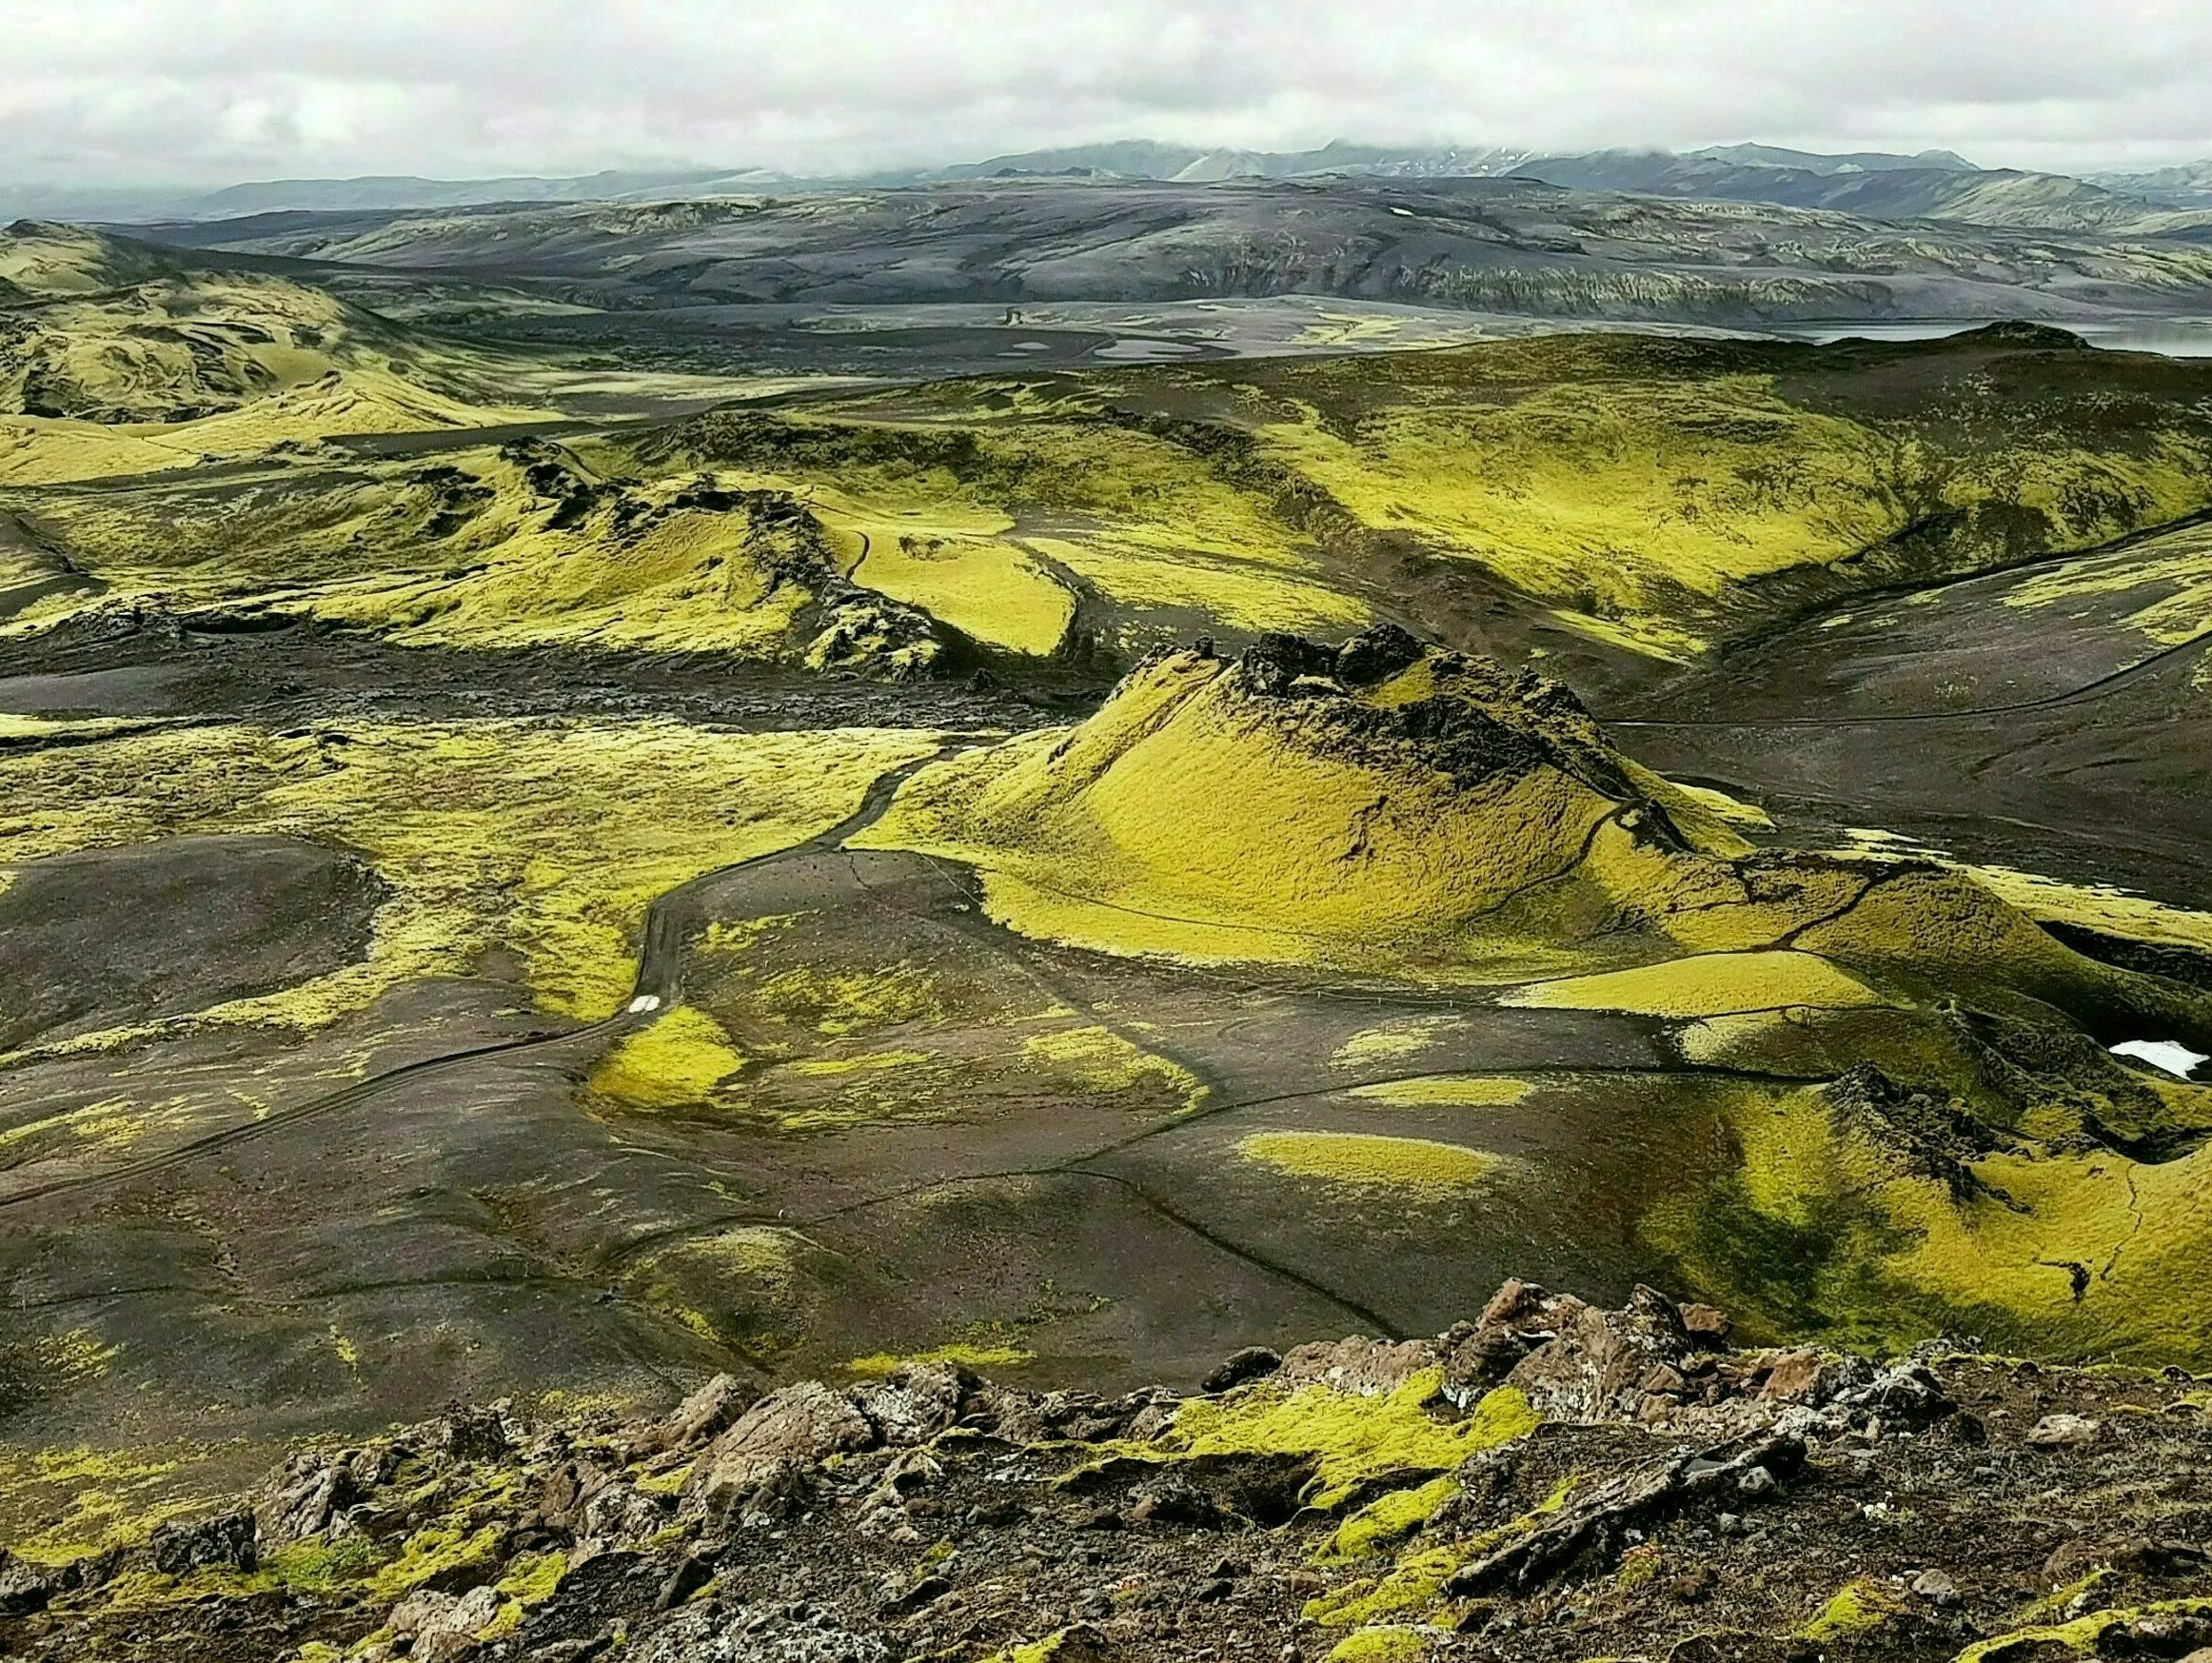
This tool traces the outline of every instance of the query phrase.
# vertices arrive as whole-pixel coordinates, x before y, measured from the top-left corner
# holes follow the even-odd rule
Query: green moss
[[[1323,1132],[1261,1132],[1245,1137],[1234,1146],[1241,1158],[1290,1176],[1354,1189],[1387,1191],[1417,1200],[1442,1201],[1476,1189],[1499,1168],[1502,1158],[1487,1152],[1424,1138]]]
[[[1038,1641],[1019,1643],[994,1653],[985,1663],[1046,1663],[1064,1654],[1070,1631],[1063,1628]]]
[[[285,1588],[305,1593],[324,1593],[338,1583],[361,1579],[372,1574],[381,1562],[381,1554],[373,1544],[361,1537],[343,1537],[330,1542],[303,1542],[284,1544],[262,1557],[261,1567]]]
[[[1398,1556],[1382,1575],[1358,1579],[1335,1591],[1308,1601],[1302,1612],[1304,1619],[1328,1629],[1376,1623],[1428,1610],[1437,1602],[1447,1580],[1464,1560],[1464,1554],[1456,1547],[1440,1545],[1413,1550]]]
[[[935,750],[935,738],[907,731],[742,734],[660,721],[613,725],[565,722],[488,721],[437,724],[360,724],[287,736],[235,724],[128,737],[68,751],[0,756],[0,803],[38,803],[36,814],[0,812],[0,862],[188,833],[255,832],[323,838],[363,851],[390,887],[364,961],[275,995],[228,1002],[189,1020],[196,1023],[319,1025],[357,1009],[403,980],[469,973],[485,951],[504,946],[520,955],[541,1005],[564,1015],[599,1019],[620,1008],[634,982],[636,938],[651,901],[701,873],[804,841],[850,814],[879,773]],[[94,1050],[142,1034],[113,1030],[69,1042]]]
[[[1851,1121],[1839,1122],[1823,1090],[1736,1092],[1722,1100],[1742,1165],[1658,1203],[1644,1219],[1646,1236],[1677,1257],[1694,1283],[1773,1333],[1827,1328],[1840,1342],[1882,1350],[1937,1332],[1979,1333],[2024,1350],[2101,1356],[2141,1364],[2199,1363],[2212,1356],[2212,1317],[2188,1292],[2212,1238],[2212,1154],[2202,1149],[2156,1164],[2112,1153],[2022,1142],[1973,1161],[1976,1188],[1961,1194],[1946,1177]],[[2095,1274],[2078,1287],[2068,1266],[2092,1266]]]
[[[593,1093],[631,1109],[653,1110],[707,1102],[721,1082],[740,1072],[745,1059],[713,1018],[692,1006],[680,1004],[662,1013],[647,1027],[623,1039],[594,1067],[587,1082]]]
[[[1439,772],[1353,748],[1319,717],[1310,723],[1254,703],[1218,662],[1184,653],[1137,671],[1098,714],[1075,731],[1036,735],[922,771],[859,843],[938,853],[981,866],[991,912],[1025,933],[1122,952],[1169,952],[1184,958],[1403,966],[1417,952],[1457,960],[1486,958],[1485,940],[1465,924],[1570,865],[1611,802],[1547,766],[1511,772],[1465,788]]]
[[[1880,1003],[1882,996],[1823,959],[1808,953],[1780,951],[1706,954],[1661,964],[1534,984],[1508,995],[1504,1002],[1531,1007],[1617,1010],[1679,1019],[1702,1018],[1791,1007],[1841,1008]]]
[[[1208,1093],[1195,1077],[1180,1065],[1145,1050],[1135,1042],[1098,1024],[1038,1034],[1024,1041],[1021,1053],[1025,1062],[1072,1079],[1085,1090],[1102,1095],[1122,1092],[1147,1085],[1162,1086],[1179,1097],[1185,1108],[1197,1108]]]
[[[513,398],[499,372],[514,361],[412,332],[302,283],[268,274],[160,269],[96,232],[63,232],[82,246],[57,255],[54,238],[0,234],[0,265],[42,273],[34,303],[15,308],[16,338],[0,380],[0,484],[31,485],[170,469],[211,459],[257,455],[280,441],[303,442],[326,435],[430,430],[548,419],[558,412]],[[100,270],[109,281],[67,286],[69,273]]]
[[[1422,1629],[1400,1625],[1381,1625],[1363,1629],[1344,1638],[1329,1653],[1330,1663],[1413,1663],[1429,1654],[1429,1636]]]
[[[2137,1608],[2097,1612],[2062,1624],[2033,1625],[1974,1642],[1960,1653],[1954,1663],[1988,1663],[1994,1659],[2027,1653],[2033,1649],[2056,1647],[2084,1657],[2102,1655],[2103,1635],[2151,1615],[2212,1616],[2212,1599],[2182,1599],[2157,1602]]]
[[[1263,1382],[1215,1399],[1194,1399],[1179,1406],[1173,1425],[1149,1449],[1156,1458],[1241,1455],[1312,1456],[1316,1474],[1305,1499],[1323,1511],[1338,1508],[1369,1481],[1389,1475],[1446,1473],[1472,1455],[1530,1435],[1539,1420],[1526,1396],[1511,1387],[1493,1390],[1463,1420],[1441,1421],[1428,1413],[1441,1393],[1441,1370],[1420,1371],[1385,1397],[1361,1397],[1314,1382],[1289,1392]]]
[[[458,1525],[442,1525],[419,1531],[405,1538],[396,1556],[380,1568],[370,1579],[371,1590],[380,1598],[394,1599],[437,1576],[470,1566],[495,1564],[504,1531],[495,1523],[472,1531]]]
[[[1614,1578],[1616,1588],[1623,1594],[1632,1593],[1654,1582],[1664,1565],[1664,1555],[1656,1544],[1646,1542],[1631,1548],[1622,1554]]]
[[[865,1377],[885,1377],[902,1365],[912,1363],[951,1365],[985,1372],[1019,1367],[1035,1360],[1036,1354],[1016,1346],[955,1343],[919,1352],[902,1354],[878,1353],[851,1359],[843,1365],[847,1372]]]
[[[1120,537],[1104,536],[1083,544],[1057,538],[1031,538],[1030,544],[1109,598],[1134,609],[1196,609],[1232,627],[1254,631],[1318,632],[1360,627],[1373,618],[1367,603],[1321,582],[1224,556],[1154,549]]]
[[[567,1558],[564,1553],[556,1551],[546,1554],[519,1555],[509,1564],[506,1574],[496,1584],[498,1592],[527,1606],[543,1602],[556,1591],[567,1569]]]
[[[1457,1493],[1456,1481],[1446,1475],[1410,1489],[1392,1492],[1354,1513],[1337,1529],[1321,1554],[1326,1559],[1359,1559],[1391,1551],[1424,1527]]]
[[[1445,1074],[1379,1082],[1354,1087],[1348,1095],[1356,1099],[1378,1102],[1394,1107],[1446,1106],[1456,1107],[1507,1107],[1520,1103],[1535,1089],[1526,1080],[1494,1076]]]
[[[1467,1025],[1467,1018],[1455,1016],[1432,1015],[1394,1019],[1356,1032],[1340,1044],[1329,1059],[1332,1067],[1349,1069],[1396,1061],[1418,1055]]]
[[[1860,1578],[1847,1584],[1831,1596],[1817,1614],[1798,1632],[1802,1638],[1817,1641],[1850,1637],[1866,1634],[1900,1614],[1904,1607],[1871,1579]]]
[[[855,582],[926,610],[975,639],[1031,655],[1048,655],[1060,645],[1075,616],[1076,598],[1027,552],[1004,543],[936,536],[880,525],[871,538],[866,556],[851,569]]]

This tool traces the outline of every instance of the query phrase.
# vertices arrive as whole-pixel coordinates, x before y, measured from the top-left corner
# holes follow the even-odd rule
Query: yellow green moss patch
[[[2096,1656],[2102,1653],[2101,1642],[2107,1632],[2123,1628],[2150,1615],[2212,1616],[2212,1599],[2178,1599],[2133,1608],[2100,1611],[2064,1623],[2026,1627],[1975,1642],[1961,1652],[1953,1663],[1987,1663],[1993,1659],[2021,1654],[2034,1648],[2057,1646],[2081,1656]]]
[[[1348,1095],[1354,1099],[1403,1107],[1425,1106],[1489,1107],[1511,1106],[1525,1100],[1535,1089],[1530,1082],[1512,1078],[1474,1075],[1436,1075],[1414,1079],[1376,1082],[1353,1088]]]
[[[1615,1574],[1615,1586],[1621,1593],[1631,1593],[1655,1581],[1664,1564],[1664,1554],[1655,1543],[1646,1542],[1632,1547],[1623,1554]]]
[[[1356,1512],[1338,1528],[1324,1550],[1324,1558],[1353,1559],[1371,1556],[1392,1549],[1421,1529],[1457,1492],[1456,1481],[1446,1475],[1412,1488],[1391,1493]]]
[[[1326,1132],[1263,1132],[1245,1137],[1234,1147],[1243,1159],[1293,1177],[1346,1186],[1387,1190],[1419,1199],[1441,1200],[1475,1189],[1502,1164],[1500,1156],[1432,1139]]]
[[[1357,1032],[1341,1043],[1329,1059],[1333,1067],[1348,1069],[1398,1060],[1417,1055],[1442,1039],[1467,1025],[1465,1018],[1450,1016],[1430,1016],[1396,1019]]]
[[[1475,960],[1491,955],[1485,939],[1463,925],[1572,865],[1594,825],[1615,805],[1563,774],[1539,766],[1463,786],[1434,770],[1392,766],[1347,750],[1325,726],[1305,727],[1222,683],[1226,664],[1186,653],[1140,670],[1096,717],[1073,731],[1033,735],[921,771],[860,843],[942,854],[982,866],[992,913],[1025,933],[1061,938],[1071,921],[1124,951],[1179,950],[1292,961],[1403,962],[1412,952]]]
[[[543,1008],[592,1020],[619,1010],[633,986],[636,939],[651,901],[701,873],[801,842],[852,813],[877,776],[936,749],[934,736],[888,730],[744,734],[658,720],[627,723],[500,720],[433,724],[332,724],[309,734],[278,735],[239,723],[137,735],[57,752],[0,756],[0,805],[36,804],[36,813],[0,808],[0,862],[189,833],[257,832],[317,838],[361,850],[389,886],[365,960],[290,990],[202,1012],[195,1022],[319,1025],[360,1008],[402,980],[470,973],[488,949],[517,952]],[[112,1032],[68,1042],[89,1050],[130,1037]]]
[[[1976,866],[1969,869],[1989,889],[2037,921],[2074,924],[2125,939],[2212,953],[2212,914],[2169,905],[2115,885],[2068,883],[2006,867]]]
[[[1531,1434],[1540,1422],[1532,1407],[1517,1389],[1500,1388],[1487,1395],[1469,1416],[1452,1422],[1434,1419],[1427,1410],[1441,1399],[1442,1370],[1433,1368],[1417,1373],[1386,1397],[1354,1396],[1315,1382],[1287,1393],[1263,1382],[1215,1399],[1189,1400],[1180,1406],[1173,1425],[1153,1446],[1166,1457],[1251,1455],[1312,1456],[1316,1466],[1308,1504],[1326,1511],[1341,1505],[1366,1481],[1388,1475],[1442,1474],[1472,1455]]]
[[[1876,1629],[1902,1613],[1903,1606],[1874,1581],[1862,1577],[1847,1584],[1828,1599],[1818,1614],[1799,1631],[1801,1637],[1815,1641],[1859,1636]]]
[[[1510,992],[1502,1002],[1525,1007],[1612,1010],[1680,1019],[1704,1018],[1796,1006],[1841,1008],[1882,1003],[1881,996],[1822,957],[1787,950],[1698,955],[1664,963],[1534,984]]]
[[[1035,1642],[1020,1643],[994,1653],[985,1663],[1048,1663],[1066,1654],[1066,1644],[1070,1631],[1063,1629]]]
[[[1333,1593],[1308,1601],[1302,1614],[1310,1621],[1331,1629],[1381,1622],[1425,1610],[1437,1600],[1448,1578],[1465,1559],[1459,1548],[1438,1546],[1401,1556],[1388,1572],[1378,1577],[1359,1579]]]
[[[682,1263],[723,1277],[780,1289],[792,1277],[795,1256],[806,1239],[791,1231],[772,1227],[745,1226],[688,1239],[660,1255],[652,1261],[657,1265]]]
[[[564,1552],[555,1551],[540,1554],[523,1554],[511,1561],[506,1574],[496,1585],[497,1592],[525,1607],[541,1603],[555,1593],[567,1571],[568,1561]]]
[[[1718,789],[1675,781],[1668,782],[1677,791],[1684,793],[1720,821],[1740,830],[1773,832],[1776,824],[1767,811],[1756,804],[1745,802]]]
[[[1839,1122],[1823,1089],[1737,1092],[1722,1100],[1742,1155],[1742,1168],[1699,1199],[1669,1202],[1647,1218],[1646,1231],[1694,1267],[1716,1295],[1751,1310],[1790,1277],[1786,1321],[1827,1320],[1857,1345],[1903,1343],[1947,1320],[2000,1343],[2145,1364],[2200,1363],[2212,1356],[2212,1316],[2191,1293],[2212,1241],[2212,1145],[2162,1163],[2139,1163],[2116,1153],[2025,1146],[1991,1153],[1971,1163],[1981,1188],[1962,1198],[1946,1179],[1853,1124]],[[1718,1249],[1725,1240],[1768,1242],[1763,1264],[1750,1266]]]
[[[1428,1634],[1423,1629],[1402,1625],[1381,1625],[1363,1629],[1344,1638],[1329,1653],[1330,1663],[1413,1663],[1429,1654]]]
[[[2103,594],[2140,595],[2143,604],[2121,622],[2162,646],[2186,643],[2212,627],[2212,532],[2200,525],[2137,542],[2123,549],[2084,556],[2029,577],[2005,594],[2005,604],[2021,608],[2044,608]]]
[[[1370,621],[1372,613],[1363,601],[1313,582],[1249,563],[1186,552],[1178,554],[1150,549],[1121,538],[1104,537],[1084,543],[1044,538],[1031,539],[1035,546],[1113,600],[1134,607],[1197,608],[1233,627],[1257,631],[1313,632],[1356,628]]]
[[[1196,1107],[1208,1094],[1195,1077],[1180,1065],[1154,1054],[1100,1024],[1037,1035],[1023,1042],[1022,1055],[1025,1063],[1069,1078],[1088,1091],[1106,1095],[1148,1084],[1165,1087],[1180,1098],[1186,1107]]]
[[[473,1532],[455,1526],[432,1527],[406,1536],[397,1555],[378,1570],[369,1584],[378,1597],[393,1599],[436,1577],[473,1566],[496,1563],[504,1531],[498,1524],[488,1524]]]
[[[1049,655],[1060,644],[1075,615],[1075,598],[1028,554],[1009,544],[922,536],[908,532],[891,537],[880,531],[871,537],[868,552],[850,574],[860,584],[921,608],[978,641],[1037,656]]]
[[[878,1353],[854,1358],[843,1365],[847,1372],[865,1377],[885,1377],[902,1365],[913,1363],[953,1365],[983,1372],[1018,1367],[1035,1360],[1036,1353],[1010,1345],[968,1344],[955,1343],[923,1351],[904,1354]]]
[[[634,1109],[661,1109],[707,1102],[718,1084],[741,1071],[745,1061],[715,1019],[691,1006],[680,1004],[662,1013],[647,1027],[620,1040],[594,1068],[587,1082],[594,1093]]]

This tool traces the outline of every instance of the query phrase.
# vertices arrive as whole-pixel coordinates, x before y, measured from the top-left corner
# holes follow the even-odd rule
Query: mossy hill
[[[1613,1010],[1648,1019],[1685,1062],[1806,1079],[1797,1093],[1748,1092],[1725,1119],[1737,1150],[1703,1189],[1664,1201],[1646,1225],[1707,1286],[1786,1330],[1833,1322],[1867,1339],[1932,1325],[2197,1356],[2212,1339],[2170,1278],[2212,1240],[2198,1197],[2212,1094],[2123,1064],[2103,1047],[2149,1032],[2212,1048],[2212,998],[2191,983],[2084,957],[1960,867],[1751,845],[1739,804],[1674,785],[1627,758],[1560,685],[1375,630],[1333,648],[1270,637],[1234,661],[1186,652],[1139,668],[1091,721],[927,767],[860,841],[957,860],[975,869],[991,914],[1021,933],[1072,946],[1195,964],[1277,965],[1453,989],[1512,1008]]]

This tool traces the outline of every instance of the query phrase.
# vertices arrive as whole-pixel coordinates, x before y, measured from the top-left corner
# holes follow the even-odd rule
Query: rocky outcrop
[[[1432,1338],[1347,1338],[1234,1354],[1194,1394],[1033,1392],[927,1362],[851,1383],[799,1382],[760,1396],[734,1377],[711,1378],[662,1416],[537,1420],[507,1404],[452,1414],[352,1450],[300,1454],[277,1470],[254,1504],[166,1522],[144,1542],[59,1565],[0,1553],[0,1658],[47,1663],[112,1656],[165,1663],[255,1663],[333,1655],[372,1663],[577,1663],[615,1654],[667,1663],[1281,1659],[1364,1657],[1917,1660],[2182,1656],[2212,1638],[2212,1449],[2204,1388],[2189,1377],[2062,1370],[1935,1349],[1880,1361],[1821,1347],[1731,1348],[1727,1317],[1640,1286],[1613,1308],[1516,1280],[1471,1319]]]
[[[768,1396],[747,1411],[703,1453],[684,1486],[685,1498],[718,1514],[761,1495],[773,1486],[835,1455],[869,1448],[879,1440],[876,1428],[848,1396],[818,1382],[804,1382]]]

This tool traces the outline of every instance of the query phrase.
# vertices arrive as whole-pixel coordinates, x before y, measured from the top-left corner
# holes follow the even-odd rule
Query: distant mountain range
[[[2090,181],[2112,190],[2133,194],[2161,205],[2178,208],[2212,208],[2212,159],[2146,171],[2100,173],[2087,176]]]
[[[1616,149],[1552,155],[1507,148],[1392,148],[1335,143],[1311,150],[1275,152],[1127,141],[1008,154],[968,164],[835,178],[800,177],[757,169],[610,170],[584,176],[445,180],[401,176],[256,182],[207,192],[71,191],[0,187],[0,215],[125,223],[216,221],[267,213],[457,209],[502,204],[611,202],[793,194],[831,188],[885,188],[1012,178],[1203,183],[1353,177],[1416,179],[1514,176],[1586,190],[1825,209],[1881,220],[1935,219],[1988,226],[2111,233],[2166,229],[2162,215],[2212,208],[2212,162],[2091,177],[1983,168],[1948,150],[1826,154],[1754,144],[1713,147],[1691,152]]]
[[[1851,158],[1852,167],[1805,165],[1844,161],[1768,150],[1764,154],[1790,160],[1745,160],[1743,148],[1689,154],[1610,151],[1532,159],[1512,169],[1515,175],[1579,189],[1712,201],[1739,201],[1837,211],[1880,220],[1937,219],[1986,226],[2104,231],[2140,227],[2156,217],[2163,205],[2068,176],[1975,168],[1954,156]]]

